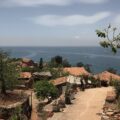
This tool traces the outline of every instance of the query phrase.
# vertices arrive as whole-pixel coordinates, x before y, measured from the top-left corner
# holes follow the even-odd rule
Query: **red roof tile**
[[[32,76],[33,75],[29,72],[21,72],[20,74],[20,78],[31,78]]]
[[[84,67],[70,67],[68,68],[64,68],[64,71],[70,73],[72,75],[78,76],[81,75],[88,75],[86,76],[90,75],[90,73],[86,71]]]
[[[65,77],[61,77],[54,80],[49,81],[55,85],[55,86],[63,84],[67,82],[67,78]]]
[[[96,75],[94,75],[94,78],[107,81],[114,80],[120,80],[120,76],[109,72],[107,71],[105,71]]]

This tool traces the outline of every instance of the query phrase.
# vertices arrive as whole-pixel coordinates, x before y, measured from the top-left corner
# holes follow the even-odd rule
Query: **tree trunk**
[[[4,95],[6,94],[6,90],[5,81],[3,79],[1,82],[1,94],[5,94]]]

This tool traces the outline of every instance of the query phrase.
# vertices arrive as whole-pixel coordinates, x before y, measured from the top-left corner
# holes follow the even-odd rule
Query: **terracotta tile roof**
[[[55,86],[63,84],[67,82],[67,78],[65,77],[61,77],[54,80],[49,81],[55,85]]]
[[[29,72],[21,72],[20,74],[20,78],[31,78],[32,76],[33,75]]]
[[[120,80],[120,76],[109,72],[107,71],[105,71],[96,75],[94,75],[95,80],[96,79],[100,79],[102,82],[102,80],[109,81],[112,79],[113,80]]]
[[[70,67],[68,68],[64,68],[64,71],[70,73],[72,75],[78,76],[81,75],[88,75],[86,76],[90,75],[90,73],[86,71],[84,67]]]
[[[22,58],[22,62],[29,63],[27,62],[33,61],[31,59],[27,58]]]

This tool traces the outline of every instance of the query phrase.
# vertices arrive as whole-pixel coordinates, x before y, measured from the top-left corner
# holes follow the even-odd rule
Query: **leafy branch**
[[[99,38],[101,38],[100,45],[105,48],[111,48],[112,52],[115,53],[116,53],[118,48],[120,48],[120,33],[117,33],[117,28],[115,27],[111,27],[111,25],[109,25],[106,29],[102,30],[96,30],[96,33]]]

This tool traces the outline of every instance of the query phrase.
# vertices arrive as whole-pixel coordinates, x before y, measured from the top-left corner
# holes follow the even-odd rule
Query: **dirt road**
[[[107,92],[108,91],[109,91],[113,88],[108,87],[106,88],[99,88],[89,89],[84,92],[81,92],[77,93],[76,98],[73,102],[73,104],[68,106],[64,110],[64,111],[59,113],[55,113],[53,117],[48,120],[100,120],[100,115],[99,115],[102,111],[103,104],[104,104]]]

